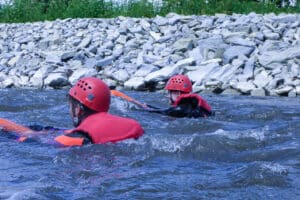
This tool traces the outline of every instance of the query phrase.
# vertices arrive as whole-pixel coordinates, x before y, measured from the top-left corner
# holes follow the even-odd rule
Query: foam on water
[[[207,135],[215,135],[224,136],[230,139],[235,140],[246,138],[251,138],[255,139],[259,141],[264,141],[266,138],[266,136],[271,134],[268,130],[268,126],[265,126],[265,127],[257,129],[250,129],[242,131],[226,131],[222,129],[219,129],[214,132],[210,133],[207,133]]]
[[[151,142],[151,145],[154,150],[158,150],[164,152],[173,153],[182,151],[189,147],[194,139],[194,136],[188,136],[190,137],[180,135],[168,136],[157,135],[157,136],[149,138]]]
[[[288,169],[285,167],[277,163],[262,163],[261,166],[262,169],[270,170],[271,172],[282,175],[287,175],[288,173]]]

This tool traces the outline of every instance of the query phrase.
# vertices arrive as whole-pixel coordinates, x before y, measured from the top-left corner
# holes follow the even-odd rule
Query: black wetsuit
[[[209,116],[214,115],[214,112],[208,110],[198,105],[198,100],[195,98],[184,98],[177,104],[179,105],[175,106],[165,109],[161,109],[151,106],[151,109],[149,109],[146,111],[157,113],[179,118],[183,117],[196,118],[201,117],[205,117]]]

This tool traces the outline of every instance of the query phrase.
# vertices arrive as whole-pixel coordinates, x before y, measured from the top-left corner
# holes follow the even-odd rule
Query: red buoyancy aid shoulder
[[[102,113],[97,113],[90,116],[85,119],[77,128],[73,129],[70,133],[78,131],[87,133],[92,140],[93,144],[101,144],[109,142],[117,142],[122,140],[131,138],[136,139],[142,135],[143,135],[144,131],[140,124],[136,121],[132,119],[122,117],[109,114],[110,113],[100,112]]]
[[[210,105],[199,95],[194,93],[190,93],[188,94],[181,94],[176,100],[173,105],[174,107],[178,106],[182,99],[187,98],[196,98],[198,101],[198,106],[203,108],[210,112],[212,110]]]

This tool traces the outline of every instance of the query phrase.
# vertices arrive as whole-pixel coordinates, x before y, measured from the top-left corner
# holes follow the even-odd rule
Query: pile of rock
[[[121,17],[110,19],[72,19],[20,24],[0,24],[0,88],[15,87],[54,88],[68,87],[82,76],[96,76],[102,78],[112,87],[123,87],[127,89],[142,90],[157,90],[162,89],[167,79],[172,75],[181,73],[189,76],[193,82],[193,87],[196,92],[209,91],[216,93],[237,93],[263,96],[268,95],[300,96],[300,14],[262,15],[252,13],[245,15],[236,14],[232,15],[219,14],[214,16],[182,16],[171,13],[165,17],[145,18],[129,18]]]

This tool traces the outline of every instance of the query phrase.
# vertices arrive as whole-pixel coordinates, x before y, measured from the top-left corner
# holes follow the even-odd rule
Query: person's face
[[[171,104],[173,104],[181,94],[181,92],[179,91],[174,90],[170,90],[168,91],[168,95],[170,103]]]
[[[69,111],[71,118],[76,117],[74,111],[74,106],[73,105],[69,100],[68,104],[69,102]]]
[[[80,111],[80,106],[71,102],[70,100],[69,103],[69,110],[72,121],[74,126],[77,127],[79,125],[80,121],[79,121],[81,110]]]

